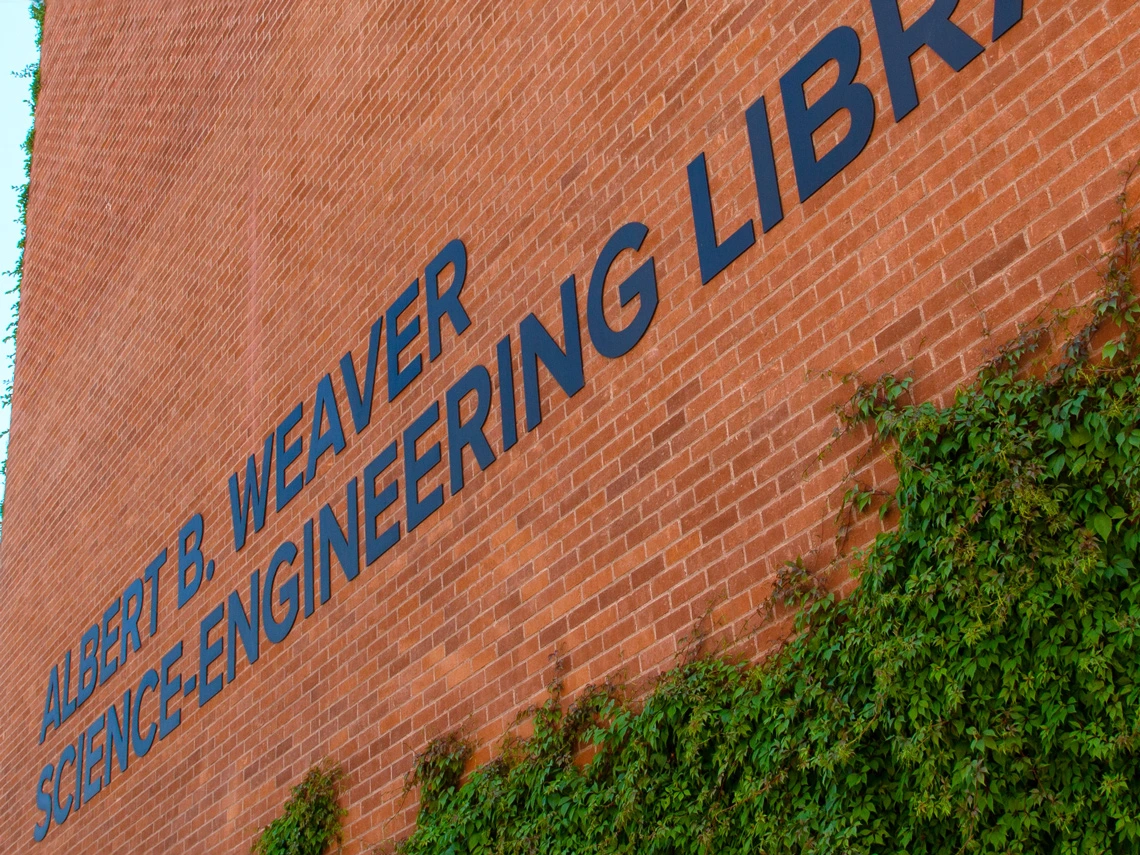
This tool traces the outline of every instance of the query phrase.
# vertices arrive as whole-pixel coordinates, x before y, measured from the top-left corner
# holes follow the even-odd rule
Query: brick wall
[[[802,554],[836,586],[832,522],[852,468],[871,481],[889,479],[889,467],[864,459],[857,436],[832,443],[844,372],[910,371],[917,396],[942,397],[967,380],[998,344],[1049,306],[1072,306],[1095,287],[1089,270],[1111,233],[1121,170],[1140,156],[1140,7],[1130,2],[1026,3],[1023,19],[995,42],[993,2],[962,0],[952,20],[986,49],[958,73],[924,46],[912,58],[919,106],[896,123],[870,2],[49,2],[44,49],[0,576],[0,849],[44,852],[243,852],[312,762],[331,756],[349,772],[347,854],[408,831],[415,796],[400,800],[415,750],[458,727],[471,734],[489,759],[500,736],[523,707],[542,699],[559,654],[570,695],[616,672],[647,679],[671,662],[706,614],[713,641],[758,657],[787,631],[787,619],[764,623],[761,608],[782,562]],[[159,720],[160,688],[146,682],[180,640],[167,680],[199,675],[202,623],[233,592],[249,607],[251,573],[261,582],[286,541],[303,553],[305,524],[325,505],[346,524],[346,486],[355,478],[361,518],[365,468],[395,441],[396,460],[375,483],[398,482],[399,499],[377,517],[377,529],[401,523],[401,537],[349,582],[333,559],[330,597],[278,644],[260,635],[260,659],[238,647],[231,683],[224,618],[206,639],[227,649],[205,674],[224,688],[201,709],[195,692],[170,691],[166,714],[181,721],[124,771],[104,769],[108,734],[92,740],[105,754],[91,774],[105,786],[36,844],[37,780],[113,706],[146,685],[136,724]],[[779,81],[827,33],[853,27],[863,48],[857,79],[871,90],[876,121],[867,147],[820,191],[800,203]],[[314,477],[278,512],[273,482],[264,527],[235,549],[227,483],[300,402],[300,461],[285,471],[290,480],[305,468],[318,380],[329,373],[345,437],[343,450],[320,456]],[[640,251],[622,253],[609,273],[604,314],[615,328],[632,323],[638,303],[620,307],[615,285],[652,256],[660,302],[645,335],[622,357],[600,355],[587,327],[589,278],[603,245],[625,223],[649,228]],[[371,419],[356,431],[339,363],[347,351],[362,375],[372,326],[418,276],[421,291],[396,326],[422,326],[398,360],[420,356],[423,370],[393,401],[388,400],[384,321]],[[573,273],[585,384],[569,398],[545,367],[539,371],[543,422],[526,429],[520,327],[531,312],[564,345],[560,286]],[[123,626],[124,591],[141,590],[140,647],[39,743],[53,666],[75,698],[84,633]],[[445,396],[475,366],[486,366],[494,391],[484,429],[495,460],[485,471],[464,451],[464,489],[452,495]],[[703,287],[686,168],[702,152],[720,242],[754,219],[755,243]],[[429,359],[425,266],[452,239],[462,239],[469,262],[460,298],[472,325],[460,334],[448,316],[441,323],[441,356]],[[765,96],[784,219],[763,233],[744,110]],[[440,486],[443,504],[412,532],[405,509],[408,427],[438,401],[441,417],[414,446],[419,456],[441,443],[441,462],[419,481],[419,497]],[[176,604],[179,530],[200,513],[212,576],[181,609]],[[505,450],[497,344],[508,335],[512,345],[518,443]],[[130,588],[160,551],[156,633],[149,635],[150,582]],[[815,134],[820,153],[843,140],[853,123],[844,112]],[[838,76],[833,62],[804,86],[809,104],[824,96]],[[902,0],[902,20],[909,26],[931,5]],[[283,621],[280,581],[303,565],[282,566],[271,597]],[[61,777],[61,803],[75,790],[73,765]],[[476,396],[464,398],[460,417],[471,420]],[[41,786],[50,811],[55,772]]]

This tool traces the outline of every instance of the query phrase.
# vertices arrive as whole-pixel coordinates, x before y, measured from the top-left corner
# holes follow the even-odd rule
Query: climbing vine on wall
[[[801,563],[785,569],[779,594],[799,607],[797,632],[781,651],[758,666],[698,657],[665,674],[644,701],[632,703],[614,685],[593,688],[565,710],[556,690],[534,717],[533,737],[509,740],[498,758],[460,779],[467,748],[456,739],[434,743],[416,764],[422,791],[417,828],[399,847],[406,853],[913,853],[1140,853],[1140,351],[1133,277],[1140,238],[1123,197],[1115,247],[1101,262],[1105,288],[1071,336],[1056,324],[1024,331],[947,407],[908,402],[908,381],[888,376],[859,387],[846,415],[851,425],[865,424],[896,462],[898,525],[851,558],[861,585],[845,600],[822,594]],[[573,762],[585,745],[594,750],[588,763]],[[861,507],[868,497],[858,488],[847,495]],[[1063,348],[1045,346],[1068,335]]]
[[[34,116],[40,89],[40,66],[38,60],[20,74],[29,80],[29,98],[28,103],[32,113],[33,121],[27,133],[23,146],[25,154],[25,183],[17,189],[17,222],[20,227],[20,238],[17,245],[18,253],[15,267],[8,273],[16,279],[10,293],[14,293],[17,297],[12,317],[5,329],[4,342],[14,344],[17,332],[19,309],[19,297],[23,274],[23,266],[26,241],[26,221],[31,169],[31,161],[34,142]],[[33,0],[30,7],[30,13],[36,27],[36,42],[37,54],[42,45],[45,5],[44,0]],[[13,379],[9,371],[0,392],[0,407],[11,407]],[[0,465],[0,472],[6,472],[7,456],[6,451]],[[3,517],[3,499],[0,495],[0,523]]]
[[[346,813],[339,803],[339,792],[343,774],[339,766],[319,765],[310,769],[300,783],[294,787],[281,815],[260,832],[252,848],[253,855],[320,855],[334,842],[340,844],[342,837],[342,820]]]

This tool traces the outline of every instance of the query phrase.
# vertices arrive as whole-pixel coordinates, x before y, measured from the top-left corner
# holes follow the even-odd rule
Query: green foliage
[[[23,70],[19,76],[29,80],[29,98],[28,103],[33,119],[23,144],[25,155],[25,174],[27,179],[23,185],[18,188],[17,199],[17,222],[21,228],[16,265],[9,274],[17,279],[10,292],[19,295],[22,280],[24,253],[26,242],[26,219],[30,184],[31,164],[35,132],[34,117],[41,84],[40,65],[38,61]],[[38,51],[42,45],[45,10],[44,0],[33,0],[30,7],[30,14],[36,24],[36,46]],[[17,299],[16,309],[6,329],[5,342],[14,342],[17,330],[19,303]],[[0,399],[0,405],[11,406],[11,380],[9,379]]]
[[[286,802],[283,815],[275,820],[260,833],[251,850],[254,855],[321,855],[334,840],[338,845],[342,842],[342,821],[346,813],[339,803],[339,787],[344,775],[338,766],[314,766],[292,791],[290,799]]]
[[[420,804],[430,810],[438,806],[441,800],[453,794],[459,783],[467,762],[473,753],[470,743],[456,734],[446,734],[430,741],[423,753],[417,755],[415,770],[408,778],[405,785],[405,794],[417,785],[420,789]]]
[[[20,238],[17,245],[18,253],[15,268],[7,273],[15,278],[15,283],[9,293],[14,293],[17,297],[12,317],[5,329],[5,334],[2,340],[6,343],[15,343],[18,325],[20,288],[22,283],[24,256],[26,241],[26,224],[34,134],[34,117],[41,84],[40,65],[38,60],[22,71],[19,76],[29,79],[29,98],[28,103],[33,119],[23,144],[25,155],[25,183],[17,188],[17,222],[20,227]],[[38,52],[42,45],[45,10],[45,0],[32,0],[29,11],[36,25],[36,47]],[[0,391],[0,407],[11,407],[13,380],[10,372]],[[0,464],[0,473],[6,473],[7,457],[6,452]],[[3,500],[0,496],[0,523],[3,517]],[[7,434],[6,429],[0,436]]]
[[[534,736],[509,741],[499,758],[473,771],[461,787],[457,771],[469,755],[459,741],[420,756],[416,776],[431,787],[422,800],[416,831],[401,846],[404,853],[912,853],[1140,853],[1140,365],[1132,275],[1140,234],[1122,215],[1117,248],[1104,262],[1105,290],[1091,309],[1091,321],[1068,341],[1057,365],[1047,365],[1045,342],[1061,332],[1056,325],[1025,331],[946,407],[907,402],[909,382],[889,376],[859,388],[847,413],[851,425],[867,424],[896,460],[898,525],[853,558],[862,584],[841,601],[822,592],[801,562],[788,565],[777,581],[780,600],[800,606],[796,634],[779,653],[757,666],[699,657],[666,673],[640,707],[623,700],[612,686],[590,691],[563,715],[557,693],[534,717]],[[855,488],[847,499],[858,510],[869,507],[868,490]]]

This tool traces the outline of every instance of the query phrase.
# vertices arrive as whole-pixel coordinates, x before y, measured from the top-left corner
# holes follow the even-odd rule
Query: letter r
[[[958,0],[935,0],[931,8],[909,27],[904,29],[896,0],[870,0],[883,58],[896,124],[919,104],[910,58],[925,44],[957,72],[983,52],[983,47],[951,21],[950,17],[958,5]]]

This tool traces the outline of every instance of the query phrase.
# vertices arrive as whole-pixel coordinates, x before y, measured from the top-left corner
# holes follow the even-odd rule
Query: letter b
[[[781,78],[780,84],[800,202],[805,201],[834,177],[863,150],[871,136],[875,115],[874,101],[870,91],[864,84],[854,82],[860,61],[861,49],[857,33],[849,27],[840,27],[830,32],[821,40]],[[812,136],[827,120],[844,108],[850,113],[851,125],[845,137],[821,158],[817,159]],[[832,59],[838,63],[839,73],[837,82],[811,106],[807,105],[803,86]]]
[[[199,588],[204,575],[208,577],[213,574],[213,566],[206,567],[201,549],[203,537],[203,519],[201,514],[195,514],[180,531],[178,539],[178,559],[177,608],[181,608],[192,598]],[[193,570],[193,576],[188,576],[189,570]],[[193,537],[194,543],[190,545]]]
[[[99,624],[95,624],[82,634],[80,648],[80,654],[78,664],[78,685],[76,706],[81,705],[92,693],[97,683],[98,671],[98,655],[100,635],[100,629]]]

